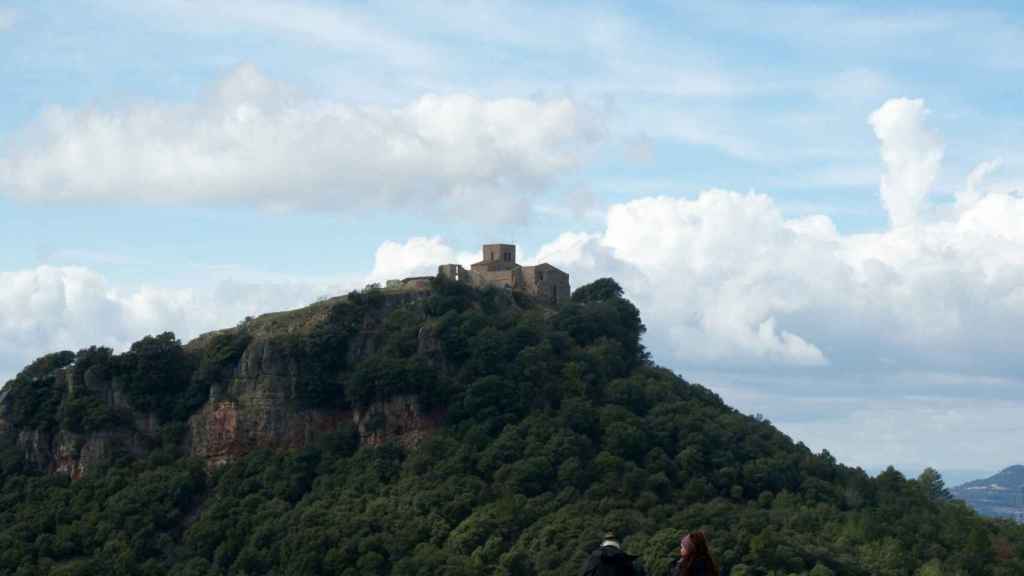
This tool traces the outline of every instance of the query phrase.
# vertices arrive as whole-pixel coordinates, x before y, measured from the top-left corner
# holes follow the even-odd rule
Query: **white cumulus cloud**
[[[965,188],[957,194],[957,205],[962,209],[968,208],[978,201],[982,195],[981,187],[985,179],[991,174],[1000,168],[1002,162],[998,160],[989,160],[981,163],[972,170],[968,176]]]
[[[435,275],[440,264],[457,263],[467,266],[480,259],[480,255],[472,252],[458,252],[446,244],[438,235],[434,237],[413,237],[402,243],[387,241],[380,245],[375,252],[374,267],[368,279],[373,282],[382,282],[388,280],[420,275]]]
[[[792,231],[768,197],[713,190],[700,195],[696,200],[667,197],[650,197],[612,206],[608,211],[606,228],[599,238],[563,237],[540,250],[540,255],[556,255],[551,260],[575,273],[579,268],[585,277],[596,277],[595,263],[600,263],[623,282],[644,309],[652,338],[668,344],[680,360],[710,362],[742,360],[784,364],[817,365],[828,363],[823,352],[780,320],[800,307],[803,299],[793,299],[784,285],[795,269],[817,256],[808,251],[802,237],[821,235],[821,224],[796,222]],[[761,294],[751,294],[754,287],[761,287]],[[774,251],[773,258],[763,258]]]
[[[1010,337],[1024,318],[1024,203],[1021,194],[986,189],[982,177],[995,166],[985,163],[969,175],[964,195],[970,199],[940,211],[926,201],[943,153],[939,139],[922,127],[925,108],[922,100],[891,100],[870,116],[881,144],[884,169],[882,198],[892,217],[892,229],[872,234],[841,234],[826,215],[787,218],[768,195],[711,189],[691,198],[671,196],[648,197],[610,206],[603,231],[586,234],[564,234],[538,253],[571,272],[576,282],[604,275],[618,276],[645,314],[652,349],[672,354],[673,365],[727,370],[817,366],[826,375],[903,370],[932,371],[971,375],[1013,376],[1024,368]],[[928,219],[917,219],[925,210],[932,214]]]
[[[912,225],[916,222],[927,195],[937,175],[943,155],[943,148],[939,139],[923,125],[928,112],[922,99],[897,98],[889,100],[870,115],[869,122],[881,144],[881,155],[887,170],[882,176],[880,191],[884,205],[894,226]]]
[[[22,134],[10,140],[0,158],[0,193],[31,200],[98,199],[248,204],[277,209],[323,209],[346,211],[366,207],[477,207],[485,198],[495,214],[525,215],[527,199],[540,192],[558,176],[576,166],[600,130],[593,118],[567,99],[536,100],[511,98],[487,100],[468,94],[425,95],[401,107],[354,106],[341,102],[308,99],[269,79],[251,66],[242,66],[226,77],[204,101],[188,105],[156,104],[116,110],[50,108]]]
[[[818,449],[826,448],[847,462],[874,468],[892,464],[911,470],[924,467],[994,469],[1013,463],[1019,442],[988,443],[990,437],[1011,438],[1019,431],[1017,412],[1024,403],[1024,361],[1017,336],[1024,321],[1024,193],[985,182],[998,163],[985,161],[967,175],[954,203],[930,203],[928,198],[942,159],[941,141],[923,127],[924,103],[918,100],[890,100],[870,117],[883,152],[882,201],[890,215],[892,227],[875,233],[843,234],[825,214],[788,218],[770,195],[709,189],[694,197],[670,196],[645,197],[609,206],[601,231],[562,234],[536,254],[569,272],[575,286],[604,275],[617,278],[640,309],[648,329],[646,342],[657,361],[711,386],[743,411],[767,413],[788,433]]]

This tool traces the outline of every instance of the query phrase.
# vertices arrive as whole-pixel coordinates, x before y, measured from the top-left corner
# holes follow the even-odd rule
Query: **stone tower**
[[[497,261],[506,262],[510,264],[515,264],[516,260],[516,246],[513,244],[502,244],[484,244],[482,250],[483,261]]]

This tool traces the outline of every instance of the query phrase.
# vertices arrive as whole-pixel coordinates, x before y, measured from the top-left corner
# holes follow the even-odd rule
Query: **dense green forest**
[[[662,574],[683,530],[705,529],[724,574],[739,575],[1024,575],[1024,527],[982,518],[950,497],[933,471],[911,480],[891,469],[873,478],[790,440],[765,420],[739,414],[709,390],[654,365],[640,342],[644,328],[638,312],[609,278],[575,290],[571,302],[553,310],[514,294],[438,282],[428,298],[388,309],[382,343],[369,357],[352,364],[339,352],[367,314],[384,304],[377,294],[354,294],[333,305],[325,328],[291,343],[312,364],[301,395],[307,402],[345,407],[365,405],[400,393],[417,395],[422,406],[446,408],[443,426],[413,450],[393,444],[362,448],[355,430],[345,426],[302,451],[258,451],[212,472],[180,449],[184,423],[241,354],[247,337],[244,328],[223,334],[199,353],[190,352],[170,334],[144,339],[121,355],[99,348],[43,357],[10,382],[4,408],[13,426],[101,430],[123,426],[128,415],[107,409],[93,397],[68,398],[52,377],[55,368],[101,366],[128,381],[132,406],[158,411],[164,423],[160,441],[144,457],[118,456],[108,468],[76,481],[31,470],[10,433],[0,440],[0,574],[33,575],[391,574],[400,575],[574,575],[604,529],[618,530],[627,550],[641,555],[651,574]],[[439,334],[442,358],[425,358],[414,344],[424,325]]]

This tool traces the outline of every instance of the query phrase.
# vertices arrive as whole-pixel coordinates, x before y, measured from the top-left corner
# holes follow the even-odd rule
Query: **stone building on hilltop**
[[[553,304],[557,304],[567,301],[570,295],[569,275],[550,264],[544,263],[533,266],[522,266],[516,263],[516,246],[512,244],[484,244],[482,250],[483,260],[471,265],[469,270],[458,264],[446,264],[439,266],[438,276],[480,288],[490,286],[521,291]]]

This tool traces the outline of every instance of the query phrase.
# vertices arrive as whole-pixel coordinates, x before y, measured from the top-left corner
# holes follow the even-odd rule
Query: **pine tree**
[[[934,502],[945,502],[950,501],[954,498],[945,485],[941,475],[938,471],[928,466],[919,476],[917,480],[927,497]]]

